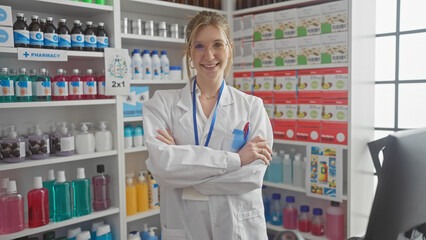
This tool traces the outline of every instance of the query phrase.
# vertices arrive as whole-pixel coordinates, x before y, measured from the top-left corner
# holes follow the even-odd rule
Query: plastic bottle
[[[97,97],[97,83],[95,78],[93,74],[93,70],[91,69],[87,69],[86,74],[86,76],[84,76],[83,83],[83,99],[96,99]]]
[[[124,129],[124,137],[125,149],[129,149],[133,147],[133,131],[131,126],[126,126]]]
[[[110,225],[106,224],[99,226],[96,235],[96,240],[112,240],[111,229],[110,230]]]
[[[61,156],[69,156],[74,154],[75,150],[75,138],[73,134],[69,132],[66,122],[60,122],[57,124],[61,126],[55,136],[56,140],[54,141],[56,153],[56,155]]]
[[[81,227],[75,227],[77,228],[69,229],[68,228],[67,235],[67,240],[76,240],[77,235],[82,232],[81,229]]]
[[[105,168],[103,164],[99,164],[101,165],[97,165],[97,171],[98,175],[92,177],[93,191],[93,207],[94,211],[99,211],[107,209],[111,206],[110,195],[110,186],[109,188],[110,181],[110,177],[108,174],[104,174]]]
[[[36,80],[33,84],[33,96],[34,94],[33,100],[36,101],[51,101],[51,80],[47,73],[47,71],[45,68],[41,68],[38,75]]]
[[[69,91],[68,88],[68,84],[69,80],[68,79],[64,74],[64,70],[62,69],[57,69],[56,76],[53,78],[52,83],[53,88],[52,93],[52,100],[55,101],[61,101],[68,100]]]
[[[12,180],[8,181],[7,193],[1,197],[0,202],[0,223],[1,221],[0,230],[0,234],[8,234],[24,230],[25,226],[24,207],[24,199],[22,195],[17,192],[16,181]]]
[[[134,128],[133,141],[134,148],[135,147],[139,147],[143,146],[143,131],[142,126],[139,125]]]
[[[43,47],[44,43],[44,34],[42,29],[38,21],[38,16],[36,15],[32,15],[31,17],[32,21],[30,25],[29,26],[29,35],[30,39],[29,46],[33,48],[39,48]]]
[[[76,236],[76,240],[90,240],[91,238],[90,232],[88,231],[84,231],[80,233]]]
[[[142,58],[143,62],[143,66],[142,70],[143,74],[142,79],[145,80],[151,80],[153,79],[152,70],[152,62],[151,58],[149,54],[149,50],[144,50],[143,52],[143,56]]]
[[[279,193],[275,193],[272,195],[271,210],[271,223],[272,225],[281,226],[283,225],[283,210],[282,210],[280,202],[281,196]]]
[[[141,240],[140,236],[138,232],[139,231],[133,231],[128,234],[128,239],[126,240]]]
[[[300,155],[296,155],[293,164],[293,184],[298,187],[305,187],[305,162],[302,160]]]
[[[43,187],[47,189],[49,194],[49,217],[52,221],[54,217],[54,199],[53,186],[56,181],[55,178],[53,169],[50,169],[49,171],[48,169],[47,180],[43,182]]]
[[[283,224],[284,228],[289,229],[297,229],[297,223],[298,213],[297,209],[294,205],[295,200],[294,196],[287,196],[286,199],[286,206],[283,211]]]
[[[344,212],[342,208],[341,209],[340,204],[339,202],[331,201],[331,206],[327,208],[326,213],[326,235],[328,239],[333,240],[343,240],[344,238]]]
[[[81,133],[76,136],[75,140],[76,146],[76,150],[77,154],[86,154],[93,153],[95,149],[95,139],[93,133],[92,133],[88,131],[88,126],[86,126],[90,123],[82,123],[81,129]]]
[[[70,31],[66,25],[66,19],[60,19],[58,25],[57,34],[58,32],[58,48],[63,50],[67,50],[71,49],[71,38]]]
[[[41,18],[40,21],[39,25],[40,23],[40,28],[43,33],[44,33],[45,25],[46,27],[46,19],[45,18]]]
[[[283,163],[283,183],[286,184],[291,184],[293,183],[292,172],[292,168],[291,159],[289,154],[285,154],[284,156]]]
[[[49,141],[49,137],[47,134],[43,134],[38,124],[36,124],[34,135],[30,135],[28,138],[29,149],[31,153],[31,159],[44,159],[49,157],[50,153]]]
[[[57,30],[53,23],[53,18],[51,17],[47,17],[47,21],[46,25],[44,29],[44,47],[50,49],[54,49],[58,48],[58,35]]]
[[[25,21],[24,20],[24,14],[22,13],[17,13],[16,15],[17,19],[13,26],[14,36],[14,46],[17,47],[29,47],[29,41],[30,43],[29,36],[29,28]]]
[[[149,232],[148,225],[149,224],[145,223],[144,224],[143,230],[140,233],[141,240],[147,240],[149,236]]]
[[[313,216],[312,220],[312,228],[311,233],[316,236],[320,236],[324,235],[325,230],[324,225],[322,218],[322,209],[318,208],[314,208],[313,211],[314,218]]]
[[[87,51],[95,51],[97,47],[97,37],[95,33],[95,29],[93,27],[93,22],[91,21],[87,21],[86,24],[86,28],[84,31],[84,50]]]
[[[155,227],[150,227],[149,230],[149,236],[147,240],[158,240],[158,239],[155,234],[154,230],[158,229]]]
[[[108,48],[109,46],[109,41],[108,36],[104,28],[104,23],[99,21],[97,31],[96,30],[97,45],[96,50],[99,51],[104,51],[104,48]]]
[[[92,223],[91,232],[91,239],[94,240],[96,239],[96,233],[99,226],[104,225],[104,221],[102,220],[95,222]]]
[[[27,195],[28,205],[28,226],[31,228],[43,226],[49,223],[49,192],[47,188],[43,188],[42,181],[42,177],[34,177],[33,189],[29,191]]]
[[[19,71],[19,75],[17,79],[14,84],[16,100],[18,102],[28,102],[32,101],[32,83],[31,79],[26,73],[26,68],[20,68]]]
[[[132,64],[132,80],[142,80],[143,70],[143,63],[142,58],[140,54],[140,50],[138,49],[134,49],[132,53],[132,60],[131,58]]]
[[[43,240],[54,240],[55,238],[55,233],[54,231],[51,231],[43,233]]]
[[[160,64],[160,79],[163,80],[169,80],[170,78],[169,74],[170,68],[170,64],[169,60],[167,56],[167,52],[165,51],[161,51]]]
[[[2,178],[0,181],[0,202],[3,195],[7,194],[7,188],[9,180],[9,178]],[[1,232],[1,227],[2,223],[1,222],[2,218],[1,217],[1,213],[0,216],[0,234]],[[1,146],[0,148],[1,150]]]
[[[161,64],[160,59],[158,55],[158,51],[154,50],[153,50],[151,55],[152,61],[152,70],[153,80],[160,80],[161,78],[160,74],[161,70]]]
[[[147,174],[149,174],[145,171],[140,171],[138,175],[138,179],[136,187],[137,193],[137,211],[140,212],[144,212],[148,211],[149,207],[148,185]]]
[[[55,146],[57,142],[56,135],[57,134],[56,129],[56,123],[54,121],[50,121],[48,122],[49,126],[49,133],[48,133],[50,141],[49,140],[50,154],[55,154],[56,152]]]
[[[99,127],[99,131],[96,131],[95,136],[95,148],[96,152],[101,152],[108,151],[112,150],[113,146],[113,140],[111,131],[108,130],[105,121],[101,121]]]
[[[155,209],[159,207],[159,196],[158,185],[155,180],[153,176],[149,173],[150,176],[149,181],[149,208],[151,209]]]
[[[63,171],[58,171],[57,174],[57,181],[53,184],[54,204],[54,222],[58,222],[70,219],[72,217],[71,194],[71,186],[70,182],[67,182],[65,176],[65,172]]]
[[[97,99],[110,99],[114,97],[112,96],[106,96],[105,93],[105,71],[106,70],[102,69],[102,75],[97,78],[97,94]]]
[[[78,69],[73,69],[73,72],[69,80],[69,95],[68,99],[71,100],[82,100],[83,98],[83,80],[81,76],[80,75],[80,70]]]
[[[91,208],[90,185],[90,179],[85,177],[85,173],[84,168],[77,168],[77,179],[72,182],[73,196],[73,212],[75,217],[83,216],[91,213]]]
[[[82,30],[80,27],[80,20],[74,20],[74,25],[71,31],[71,50],[79,50],[79,51],[83,50],[84,45],[85,41],[84,42],[85,38]]]
[[[262,196],[264,208],[265,221],[268,222],[270,222],[271,214],[271,203],[270,199],[269,199],[264,191],[266,188],[267,187],[263,185],[262,188]]]
[[[270,168],[269,173],[269,181],[272,182],[277,183],[281,183],[283,182],[282,177],[283,177],[282,168],[283,170],[282,164],[282,160],[279,155],[275,152],[273,152],[272,156],[272,160],[269,167]]]
[[[135,215],[137,212],[137,194],[136,187],[133,182],[133,179],[131,175],[127,175],[126,180],[126,212],[127,216]]]
[[[8,68],[2,68],[1,74],[0,77],[0,86],[2,90],[0,93],[0,102],[14,102],[15,100],[14,81],[10,76],[8,72]]]
[[[2,151],[3,161],[6,163],[15,163],[24,161],[25,159],[26,154],[25,149],[25,141],[23,138],[19,137],[15,131],[15,127],[10,125],[10,129],[8,137],[4,139],[2,139]]]
[[[311,220],[309,216],[309,206],[305,205],[301,205],[303,206],[300,206],[300,212],[301,212],[298,219],[298,228],[300,232],[310,232],[311,230]]]

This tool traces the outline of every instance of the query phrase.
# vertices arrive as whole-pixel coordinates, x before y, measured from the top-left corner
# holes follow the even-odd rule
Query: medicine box
[[[323,143],[332,144],[336,144],[347,145],[347,140],[348,138],[347,133],[347,129],[334,129],[322,128],[321,131],[321,140],[319,140]]]
[[[301,127],[298,125],[296,129],[296,140],[299,141],[316,142],[320,142],[322,129],[320,128],[305,127]]]
[[[275,30],[275,39],[292,38],[297,37],[297,9],[295,8],[291,9],[279,11],[275,12],[274,20],[275,22],[274,26]]]
[[[296,38],[292,38],[290,39],[283,39],[275,40],[275,66],[292,66],[297,65],[297,57],[298,39]]]
[[[348,68],[329,68],[327,69],[323,69],[322,72],[323,77],[321,82],[322,98],[326,99],[330,98],[334,98],[347,99],[348,97],[348,87],[349,81]]]
[[[263,98],[273,98],[274,76],[274,72],[272,71],[264,71],[260,72],[254,72],[253,75],[254,80],[253,85],[253,95],[256,96]]]
[[[296,112],[297,118],[297,125],[301,127],[321,127],[321,119],[322,107],[322,103],[321,99],[297,99],[297,108]]]
[[[347,0],[341,0],[323,4],[321,6],[322,13],[321,28],[321,34],[340,32],[348,30],[348,10],[349,6]]]
[[[12,11],[10,6],[8,6],[0,5],[0,26],[12,27],[13,26]]]
[[[321,34],[321,5],[314,5],[314,6],[299,8],[297,14],[298,18],[297,25],[297,33],[298,37],[317,35]]]
[[[244,69],[249,68],[253,68],[254,60],[254,42],[244,42],[243,44],[243,48],[242,55],[243,53],[242,62],[242,66]]]
[[[321,35],[317,35],[319,36],[314,36],[304,37],[298,38],[298,44],[297,59],[298,65],[310,65],[321,64],[322,41]]]
[[[234,86],[236,89],[241,91],[247,94],[252,95],[253,80],[251,72],[238,72],[240,73],[235,73],[233,74],[234,80]]]
[[[247,15],[243,16],[243,41],[246,42],[251,42],[253,41],[254,29],[254,15],[250,14],[251,15]]]
[[[275,73],[274,90],[274,97],[275,99],[288,98],[296,98],[296,90],[297,80],[296,71],[276,71]]]
[[[14,47],[14,43],[13,28],[11,27],[0,27],[0,47]]]
[[[123,117],[131,117],[142,116],[142,107],[143,103],[149,99],[149,87],[145,86],[131,86],[130,89],[130,94],[127,96],[123,96]]]
[[[322,108],[322,128],[341,129],[347,129],[348,125],[348,100],[346,99],[323,99]]]
[[[234,52],[233,65],[234,69],[239,69],[243,68],[243,44],[241,40],[239,41],[235,41],[234,44]]]
[[[270,40],[266,41],[262,41],[254,42],[254,66],[255,68],[262,67],[271,67],[275,66],[275,56],[274,52],[275,42],[274,40]]]
[[[322,93],[321,84],[323,79],[322,70],[320,69],[307,69],[305,70],[299,70],[298,72],[297,93],[297,97],[300,98],[320,98],[322,97]]]
[[[346,63],[348,60],[348,32],[341,32],[339,33],[333,33],[321,35],[322,46],[321,55],[321,63],[325,64],[330,63]]]
[[[243,39],[243,18],[241,17],[234,17],[233,20],[233,38],[234,42],[242,41]]]
[[[268,13],[256,14],[254,17],[254,41],[258,41],[275,39],[274,32],[274,12],[266,12]]]

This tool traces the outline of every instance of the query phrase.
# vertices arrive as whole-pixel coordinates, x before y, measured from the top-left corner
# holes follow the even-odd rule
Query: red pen
[[[248,133],[249,122],[247,122],[244,128],[244,137],[245,139]]]

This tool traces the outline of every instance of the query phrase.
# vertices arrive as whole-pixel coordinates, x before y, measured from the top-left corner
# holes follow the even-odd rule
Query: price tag
[[[105,95],[129,95],[130,91],[130,87],[131,71],[130,73],[131,65],[131,60],[127,49],[104,48],[105,58]]]

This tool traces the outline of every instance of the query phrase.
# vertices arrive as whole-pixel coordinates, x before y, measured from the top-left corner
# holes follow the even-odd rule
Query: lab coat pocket
[[[183,240],[187,239],[185,238],[186,234],[185,235],[185,230],[181,229],[169,229],[163,226],[162,229],[162,239],[167,240]]]
[[[244,137],[239,135],[233,134],[226,134],[224,140],[223,138],[222,146],[222,150],[232,152],[238,152],[245,144]]]
[[[254,239],[261,240],[266,239],[266,228],[264,215],[264,211],[263,207],[261,207],[256,209],[244,211],[241,211],[238,215],[239,239]]]

